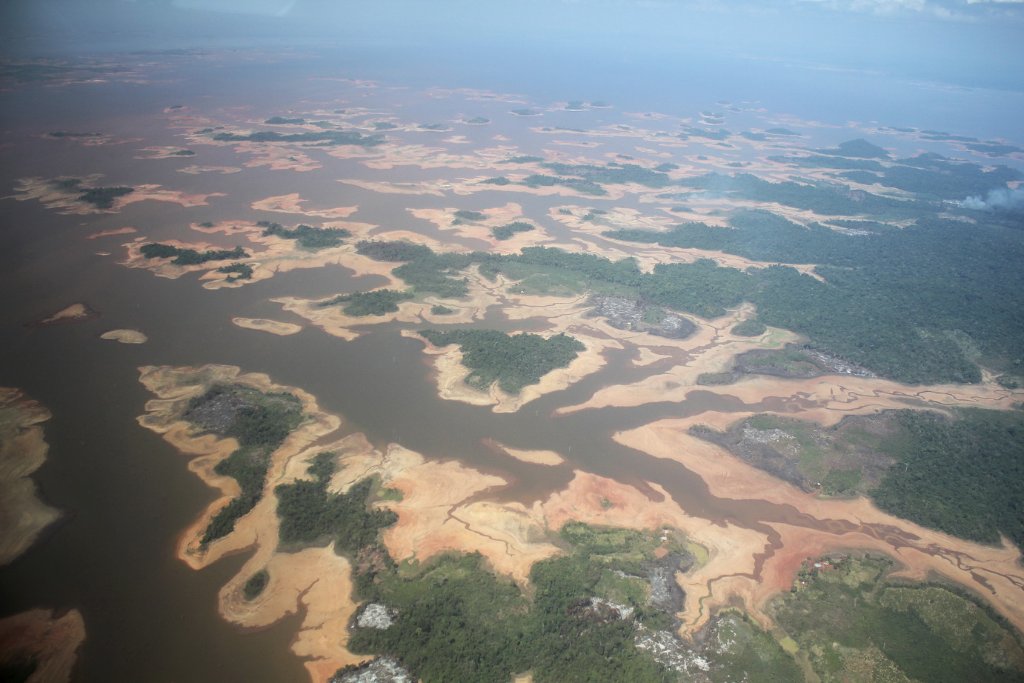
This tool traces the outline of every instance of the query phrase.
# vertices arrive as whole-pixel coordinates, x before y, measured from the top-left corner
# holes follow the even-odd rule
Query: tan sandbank
[[[36,667],[32,674],[26,679],[26,683],[64,683],[70,680],[72,671],[77,658],[77,651],[86,636],[84,621],[79,611],[72,609],[59,616],[56,611],[45,609],[32,609],[0,620],[0,666],[31,661],[36,663]]]
[[[255,318],[233,317],[232,323],[242,328],[266,332],[280,336],[287,336],[295,334],[299,332],[303,329],[301,325],[262,318]]]
[[[79,322],[97,317],[98,313],[86,304],[79,302],[70,305],[38,321],[38,325],[51,325],[64,323]]]
[[[100,339],[117,341],[123,344],[142,344],[148,342],[148,337],[140,331],[132,329],[116,329],[105,332],[100,335]]]
[[[50,412],[38,402],[27,398],[17,389],[0,387],[0,566],[8,564],[27,550],[42,531],[61,516],[58,511],[39,500],[35,483],[30,477],[46,460],[48,448],[41,424],[51,418]]]

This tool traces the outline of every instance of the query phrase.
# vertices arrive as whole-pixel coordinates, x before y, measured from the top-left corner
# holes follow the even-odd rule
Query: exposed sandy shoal
[[[138,232],[136,228],[128,226],[125,227],[105,230],[90,234],[87,238],[91,240],[109,236],[132,234]]]
[[[117,341],[123,344],[142,344],[148,341],[148,337],[140,331],[132,329],[116,329],[105,332],[100,335],[100,339]]]
[[[192,175],[196,175],[204,173],[218,173],[224,175],[234,174],[242,171],[240,167],[228,166],[204,165],[191,165],[186,167],[178,169],[178,172]]]
[[[480,211],[486,216],[479,221],[467,221],[458,219],[456,208],[434,209],[406,209],[414,216],[432,223],[442,232],[451,232],[461,237],[475,239],[489,243],[490,247],[489,251],[495,253],[512,254],[520,252],[521,248],[554,242],[550,235],[533,221],[526,219],[522,213],[522,207],[518,204],[511,202],[506,205]],[[533,230],[515,233],[509,239],[499,240],[493,236],[492,229],[517,221],[525,222],[534,226]]]
[[[305,209],[302,205],[306,202],[298,192],[289,194],[269,197],[264,199],[252,202],[251,207],[255,210],[306,215],[304,216],[337,219],[347,218],[358,210],[358,206],[337,207],[326,209]]]
[[[279,321],[261,318],[255,318],[233,317],[232,323],[242,328],[266,332],[280,336],[286,336],[295,334],[299,332],[303,329],[301,325]]]
[[[183,155],[177,153],[188,150],[179,147],[169,146],[154,146],[144,148],[138,151],[141,153],[134,158],[139,159],[180,159],[193,158],[195,154]]]
[[[932,572],[976,592],[1019,629],[1024,628],[1024,567],[1020,566],[1021,552],[1005,539],[1001,547],[990,547],[957,538],[881,512],[866,498],[847,500],[819,498],[760,471],[718,447],[688,434],[689,426],[707,422],[706,414],[688,418],[663,420],[615,435],[615,441],[658,457],[675,460],[703,478],[712,494],[721,498],[756,500],[789,507],[819,522],[823,529],[812,529],[773,522],[769,524],[781,536],[759,572],[746,578],[738,576],[706,587],[705,594],[711,604],[722,604],[732,595],[749,598],[746,606],[762,621],[767,619],[759,611],[770,594],[788,587],[801,560],[833,549],[862,548],[888,553],[904,564],[898,575],[924,580]],[[732,414],[733,421],[744,416]]]
[[[55,610],[33,609],[0,620],[0,664],[11,664],[27,661],[36,661],[36,670],[26,679],[27,683],[63,683],[70,680],[78,649],[86,636],[84,621],[79,611],[72,609],[59,616]]]
[[[74,303],[39,321],[37,325],[50,325],[64,323],[79,322],[99,316],[97,312],[84,303]]]
[[[41,424],[51,418],[50,412],[39,403],[25,397],[19,389],[0,387],[0,566],[8,564],[27,550],[46,527],[58,519],[60,513],[39,500],[35,483],[30,476],[45,462],[48,449]]]
[[[557,466],[563,464],[565,461],[563,457],[555,451],[547,450],[528,450],[513,448],[493,441],[493,446],[502,452],[514,458],[527,463],[551,466]]]

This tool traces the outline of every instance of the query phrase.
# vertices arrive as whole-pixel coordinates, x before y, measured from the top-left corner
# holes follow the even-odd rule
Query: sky
[[[153,48],[332,44],[420,51],[425,56],[442,49],[485,50],[560,55],[568,52],[645,60],[720,56],[803,64],[813,68],[866,71],[972,87],[989,87],[1024,91],[1024,0],[561,0],[134,0],[6,0],[0,7],[0,49],[7,56]]]

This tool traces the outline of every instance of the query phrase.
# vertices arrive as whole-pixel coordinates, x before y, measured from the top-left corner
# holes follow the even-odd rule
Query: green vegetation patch
[[[568,366],[585,347],[581,342],[564,334],[560,334],[545,338],[539,335],[527,333],[510,335],[494,330],[454,330],[448,331],[424,330],[419,333],[436,346],[459,345],[462,351],[462,363],[472,371],[465,381],[474,388],[484,391],[496,382],[501,389],[510,394],[518,394],[524,386],[538,383],[542,377],[555,369]]]
[[[344,493],[328,492],[328,485],[335,470],[336,453],[324,452],[317,455],[307,471],[314,479],[300,479],[292,483],[276,486],[275,493],[278,499],[277,513],[280,519],[280,543],[285,548],[300,548],[325,545],[334,541],[335,552],[354,558],[360,550],[377,544],[379,530],[392,525],[397,521],[397,515],[390,510],[370,507],[376,485],[375,479],[365,478],[354,484]]]
[[[962,409],[954,411],[954,420],[929,412],[903,411],[897,413],[898,431],[881,443],[881,449],[899,461],[901,466],[893,467],[871,495],[880,508],[898,516],[965,538],[988,543],[998,543],[1001,532],[1019,546],[1024,545],[1024,516],[1020,512],[1024,494],[1024,412]]]
[[[533,188],[563,186],[580,193],[595,196],[602,196],[607,195],[607,191],[598,184],[592,181],[583,178],[565,177],[559,177],[541,174],[532,174],[523,179],[522,183],[528,187]],[[494,184],[506,184],[496,182]]]
[[[465,222],[476,222],[486,219],[486,214],[473,210],[458,210],[454,212],[455,219],[454,219],[452,224],[455,225]]]
[[[115,187],[82,187],[81,193],[76,199],[80,202],[90,204],[98,209],[109,209],[114,207],[114,200],[127,195],[131,195],[135,189],[134,187],[119,186]],[[79,181],[75,178],[71,179],[76,181],[68,187],[68,181],[64,181],[66,190],[78,187]]]
[[[996,544],[1003,533],[1018,545],[1024,545],[1024,520],[1018,512],[1024,493],[1024,412],[958,408],[950,418],[937,413],[908,410],[887,411],[871,416],[848,416],[832,428],[823,428],[815,423],[770,415],[758,415],[740,421],[722,433],[698,425],[690,432],[720,445],[747,462],[804,489],[832,495],[869,495],[883,511],[970,540]]]
[[[669,681],[676,677],[634,643],[640,623],[671,627],[673,604],[655,608],[648,604],[647,572],[663,567],[668,574],[687,563],[686,555],[674,552],[668,558],[655,559],[653,550],[662,544],[657,534],[573,524],[563,530],[562,541],[568,545],[567,555],[535,563],[530,578],[535,593],[529,601],[515,584],[488,571],[479,554],[443,556],[423,566],[413,562],[384,576],[367,589],[366,599],[382,603],[396,614],[392,626],[382,629],[354,627],[348,645],[353,651],[395,656],[417,677],[424,681],[501,681],[529,669],[538,683],[607,680]]]
[[[765,324],[755,319],[749,319],[739,323],[732,328],[731,333],[738,336],[751,337],[760,336],[766,332],[767,328]]]
[[[386,289],[363,292],[357,292],[337,296],[316,305],[323,307],[345,304],[342,309],[345,314],[355,317],[372,316],[378,316],[397,311],[399,303],[413,298],[412,292]]]
[[[723,433],[699,426],[691,429],[692,434],[721,445],[735,455],[754,466],[809,491],[816,491],[829,495],[864,495],[885,478],[895,459],[881,449],[881,444],[897,427],[895,410],[871,416],[849,416],[832,428],[823,428],[812,422],[770,415],[758,415],[739,421]]]
[[[255,573],[247,580],[243,586],[243,596],[248,601],[253,600],[263,593],[269,581],[269,572],[265,569],[261,569]]]
[[[178,265],[197,265],[211,261],[227,260],[231,259],[248,258],[249,254],[239,245],[230,250],[209,250],[202,252],[192,249],[184,249],[161,243],[150,243],[142,245],[140,252],[146,259],[161,258],[172,258],[172,263]]]
[[[264,123],[270,125],[283,125],[287,124],[294,125],[301,125],[306,123],[305,118],[291,117],[274,116],[265,120]]]
[[[892,565],[886,558],[824,558],[804,566],[792,591],[769,604],[776,622],[800,645],[800,651],[823,681],[846,681],[852,673],[862,680],[913,680],[942,682],[979,681],[1019,681],[1024,679],[1024,652],[1015,634],[994,613],[946,587],[934,585],[901,585],[889,583],[884,577]]]
[[[217,384],[211,387],[205,394],[191,399],[182,418],[206,431],[225,437],[236,437],[240,447],[215,466],[215,473],[236,479],[241,489],[240,494],[214,515],[201,540],[202,545],[227,535],[234,529],[235,522],[250,511],[261,499],[271,455],[303,419],[301,404],[297,398],[287,393],[264,393],[246,386]]]
[[[217,271],[223,273],[229,274],[229,281],[248,279],[250,279],[253,273],[252,265],[240,263],[234,263],[229,265],[218,268]]]
[[[449,307],[440,304],[436,304],[431,306],[430,312],[434,315],[450,315],[455,313],[456,311]]]
[[[516,221],[511,223],[497,227],[491,229],[491,233],[494,238],[500,240],[505,240],[509,239],[514,235],[518,233],[533,231],[536,227],[531,224],[523,221]]]
[[[852,363],[904,382],[976,382],[982,377],[977,362],[991,368],[1008,370],[1024,363],[1024,304],[1017,293],[1024,289],[1024,232],[994,222],[968,226],[960,222],[921,217],[915,225],[899,230],[874,223],[843,223],[855,233],[841,233],[819,225],[803,227],[766,212],[743,212],[733,216],[731,229],[690,223],[667,233],[625,230],[608,233],[610,237],[682,247],[726,251],[755,260],[814,263],[824,282],[778,265],[752,273],[744,298],[758,305],[758,319],[768,325],[796,331],[809,337],[813,345]],[[966,336],[981,355],[973,358],[962,341]]]
[[[622,164],[614,161],[603,166],[582,164],[569,164],[552,162],[541,165],[559,176],[575,176],[587,181],[597,184],[619,184],[634,183],[653,188],[662,188],[674,184],[670,177],[662,171],[649,169],[635,164]]]
[[[286,239],[295,240],[302,248],[314,251],[321,249],[334,247],[343,244],[344,240],[352,235],[349,230],[342,228],[316,228],[305,224],[301,224],[292,229],[288,229],[277,223],[260,221],[256,224],[264,229],[263,235],[268,236],[276,236]]]

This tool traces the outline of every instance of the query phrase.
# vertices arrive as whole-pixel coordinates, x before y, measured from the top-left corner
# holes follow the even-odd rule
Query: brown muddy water
[[[312,173],[250,169],[234,175],[176,173],[174,169],[191,164],[239,165],[242,160],[229,150],[199,146],[195,158],[159,160],[133,159],[142,146],[182,144],[164,124],[162,108],[180,102],[202,112],[243,104],[259,118],[331,98],[331,83],[288,80],[285,68],[272,73],[282,87],[268,88],[265,80],[234,79],[231,88],[218,88],[223,75],[202,69],[146,86],[113,84],[59,88],[30,87],[3,95],[7,118],[0,192],[7,195],[19,177],[103,174],[107,184],[150,182],[189,192],[226,192],[207,206],[188,208],[157,202],[134,203],[118,214],[59,215],[34,202],[0,201],[0,289],[2,293],[0,385],[18,387],[53,411],[44,427],[50,458],[35,477],[44,499],[65,514],[22,558],[0,570],[0,615],[35,607],[80,608],[88,631],[74,678],[83,681],[304,681],[307,675],[288,647],[300,620],[295,616],[259,632],[244,632],[218,618],[216,593],[245,559],[238,555],[196,573],[175,558],[175,539],[215,495],[186,469],[187,458],[135,423],[149,396],[138,381],[138,366],[222,363],[268,374],[275,382],[310,391],[325,410],[343,416],[346,430],[365,432],[376,445],[397,442],[434,459],[453,459],[509,478],[512,484],[497,496],[531,502],[565,486],[576,467],[650,490],[644,482],[658,482],[690,514],[757,528],[763,520],[812,523],[787,507],[714,498],[700,479],[681,466],[614,444],[610,434],[660,418],[756,408],[727,397],[696,393],[687,402],[553,415],[554,408],[579,402],[601,386],[637,377],[624,352],[612,353],[608,368],[568,389],[529,404],[516,414],[497,415],[484,408],[439,400],[419,343],[399,336],[400,325],[381,326],[348,343],[311,328],[286,338],[241,329],[230,323],[233,315],[293,320],[267,299],[277,296],[321,296],[379,285],[378,278],[353,279],[343,267],[293,272],[235,290],[203,291],[193,275],[170,281],[118,265],[120,243],[136,236],[85,240],[94,231],[131,225],[150,238],[197,239],[188,222],[237,218],[294,221],[296,217],[252,211],[252,200],[298,191],[315,208],[360,204],[352,219],[432,233],[433,228],[406,213],[405,206],[481,208],[519,199],[510,193],[483,193],[470,198],[379,195],[335,182],[337,178],[364,177],[404,182],[430,176],[416,170],[372,171],[355,162],[321,157],[328,168]],[[556,450],[569,462],[555,468],[527,464],[499,454],[485,445],[487,438],[518,448]],[[48,130],[99,131],[135,141],[97,148],[37,137]],[[79,323],[34,328],[29,324],[78,300],[90,304],[101,316]],[[499,115],[513,105],[481,102],[478,110],[498,122],[485,131],[513,137],[537,121]],[[400,117],[425,122],[455,115],[436,100],[423,104],[404,93]],[[550,227],[547,206],[605,203],[554,197],[523,202],[528,216]],[[120,326],[144,330],[150,342],[135,347],[98,339],[101,333]],[[464,126],[453,132],[484,141],[483,131]]]

